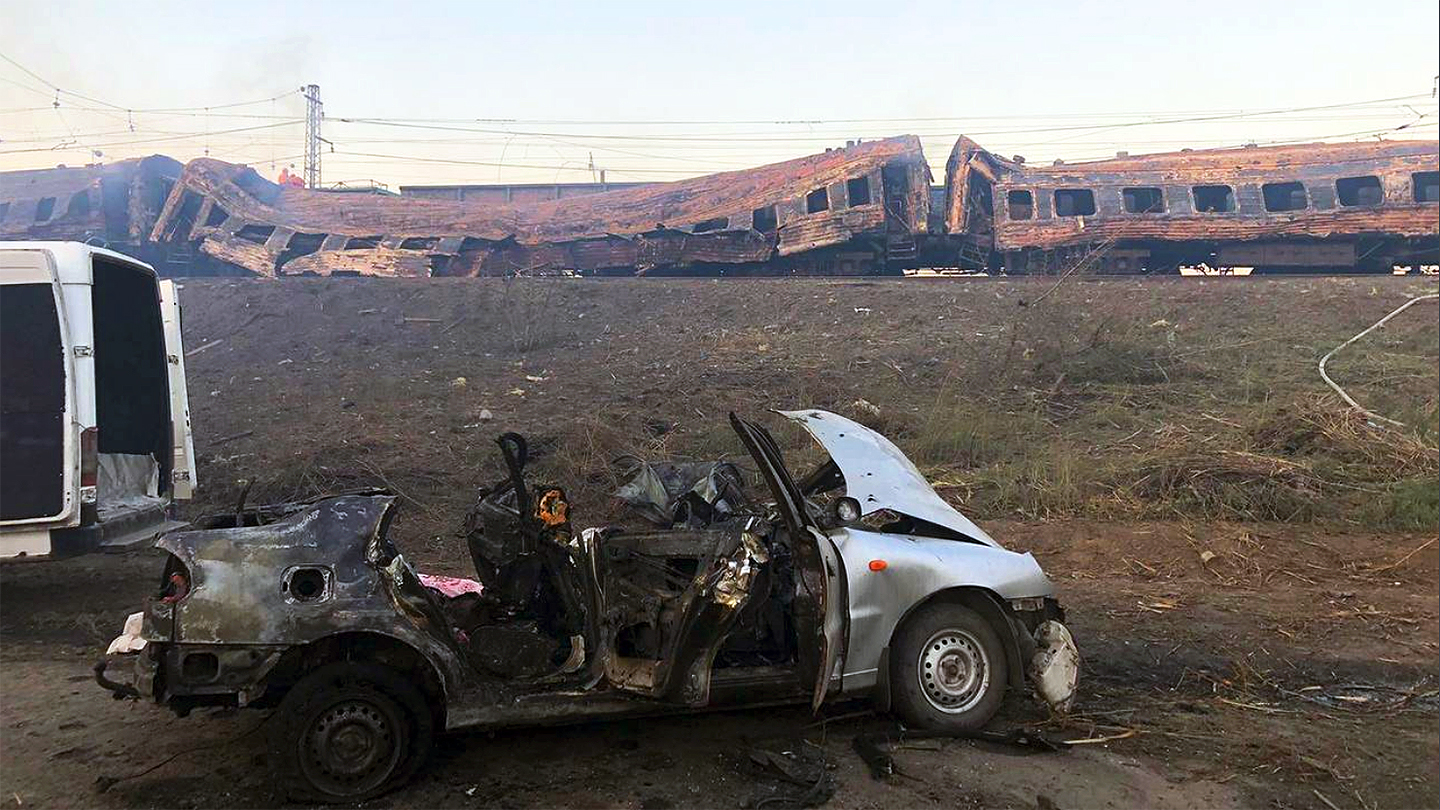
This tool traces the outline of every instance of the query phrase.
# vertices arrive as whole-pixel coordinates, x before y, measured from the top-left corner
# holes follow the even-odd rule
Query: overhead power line
[[[1419,100],[1432,98],[1432,94],[1424,93],[1354,102],[1263,110],[1231,109],[1088,113],[1047,113],[914,117],[787,119],[666,120],[654,119],[622,120],[586,119],[455,118],[404,118],[377,116],[347,117],[356,120],[414,123],[523,124],[633,126],[699,126],[742,125],[806,126],[865,123],[946,122],[1034,119],[1050,120],[1072,118],[1090,119],[1112,117],[1133,118],[1139,116],[1242,116],[1336,109]]]
[[[402,120],[345,116],[326,117],[333,123],[363,124],[396,128],[571,139],[664,142],[792,142],[817,140],[815,135],[788,135],[753,137],[738,137],[733,134],[681,135],[668,134],[658,135],[586,133],[504,129],[489,127],[467,127],[437,124],[408,123]],[[1375,103],[1414,100],[1421,97],[1412,95],[1347,103],[1273,109],[1269,110],[1155,118],[1100,125],[1093,124],[985,130],[966,130],[965,134],[973,136],[1070,132],[1103,128],[1107,130],[1227,120],[1236,120],[1301,112],[1337,109]]]
[[[294,124],[303,123],[303,119],[294,119],[290,121],[212,131],[207,133],[187,133],[164,137],[147,138],[88,145],[96,148],[105,147],[139,145],[180,140],[191,140],[200,139],[210,136],[270,129]],[[3,150],[0,154],[14,154],[48,152],[56,151],[53,147],[49,148],[40,147],[14,150]]]

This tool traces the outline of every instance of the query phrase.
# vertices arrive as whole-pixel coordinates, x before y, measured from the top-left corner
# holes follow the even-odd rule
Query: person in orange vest
[[[291,176],[288,167],[282,167],[279,174],[277,181],[279,185],[284,186],[290,185],[290,180]]]
[[[290,167],[291,170],[289,174],[288,185],[295,188],[305,188],[305,181],[301,174],[295,171],[293,164]]]

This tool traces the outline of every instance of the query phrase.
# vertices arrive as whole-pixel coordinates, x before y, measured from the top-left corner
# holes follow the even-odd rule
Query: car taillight
[[[177,557],[172,554],[167,557],[167,562],[163,573],[159,596],[164,604],[172,604],[183,599],[188,595],[190,588],[189,572],[183,562]]]
[[[97,486],[98,470],[98,427],[91,427],[83,430],[80,436],[80,487],[93,487]]]

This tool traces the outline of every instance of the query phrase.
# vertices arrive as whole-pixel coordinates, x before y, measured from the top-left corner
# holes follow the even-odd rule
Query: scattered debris
[[[733,463],[720,461],[680,463],[650,463],[630,456],[616,461],[630,478],[614,494],[655,525],[667,528],[682,526],[702,527],[722,519],[750,503],[743,490],[744,477]]]
[[[857,411],[873,417],[880,415],[881,411],[879,407],[867,400],[862,398],[857,400],[852,403],[851,407]]]
[[[756,810],[764,808],[806,808],[820,806],[829,800],[836,791],[837,781],[832,771],[834,766],[826,760],[823,749],[807,741],[803,740],[782,750],[752,748],[749,752],[749,760],[755,767],[755,786],[750,799],[742,806]]]
[[[417,577],[422,585],[436,591],[446,598],[453,598],[465,593],[481,594],[484,586],[476,580],[464,578],[417,573]]]
[[[253,435],[255,431],[252,429],[247,430],[221,437],[210,442],[211,446],[218,446],[235,440]]]
[[[197,355],[202,352],[223,342],[224,338],[212,340],[186,352],[185,355],[187,358]]]
[[[911,730],[897,724],[892,731],[857,735],[852,742],[853,747],[869,768],[873,778],[882,780],[894,775],[904,775],[895,765],[893,751],[907,742],[921,740],[966,739],[1012,747],[1027,753],[1057,753],[1068,749],[1069,743],[1052,739],[1037,729],[1016,728],[1006,732],[994,732],[982,730],[970,732],[954,732]]]

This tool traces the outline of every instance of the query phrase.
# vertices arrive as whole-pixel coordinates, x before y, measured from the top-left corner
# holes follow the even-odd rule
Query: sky
[[[669,180],[800,157],[855,139],[916,133],[938,178],[955,137],[963,132],[1001,155],[1023,154],[1031,163],[1252,143],[1437,136],[1435,79],[1440,67],[1440,5],[1433,0],[1137,2],[773,2],[364,2],[238,0],[226,3],[77,0],[0,0],[0,170],[72,165],[160,153],[184,160],[205,155],[253,165],[266,177],[303,160],[305,105],[298,88],[317,84],[324,105],[322,183],[375,181],[385,184],[588,182],[603,168],[609,181]]]

